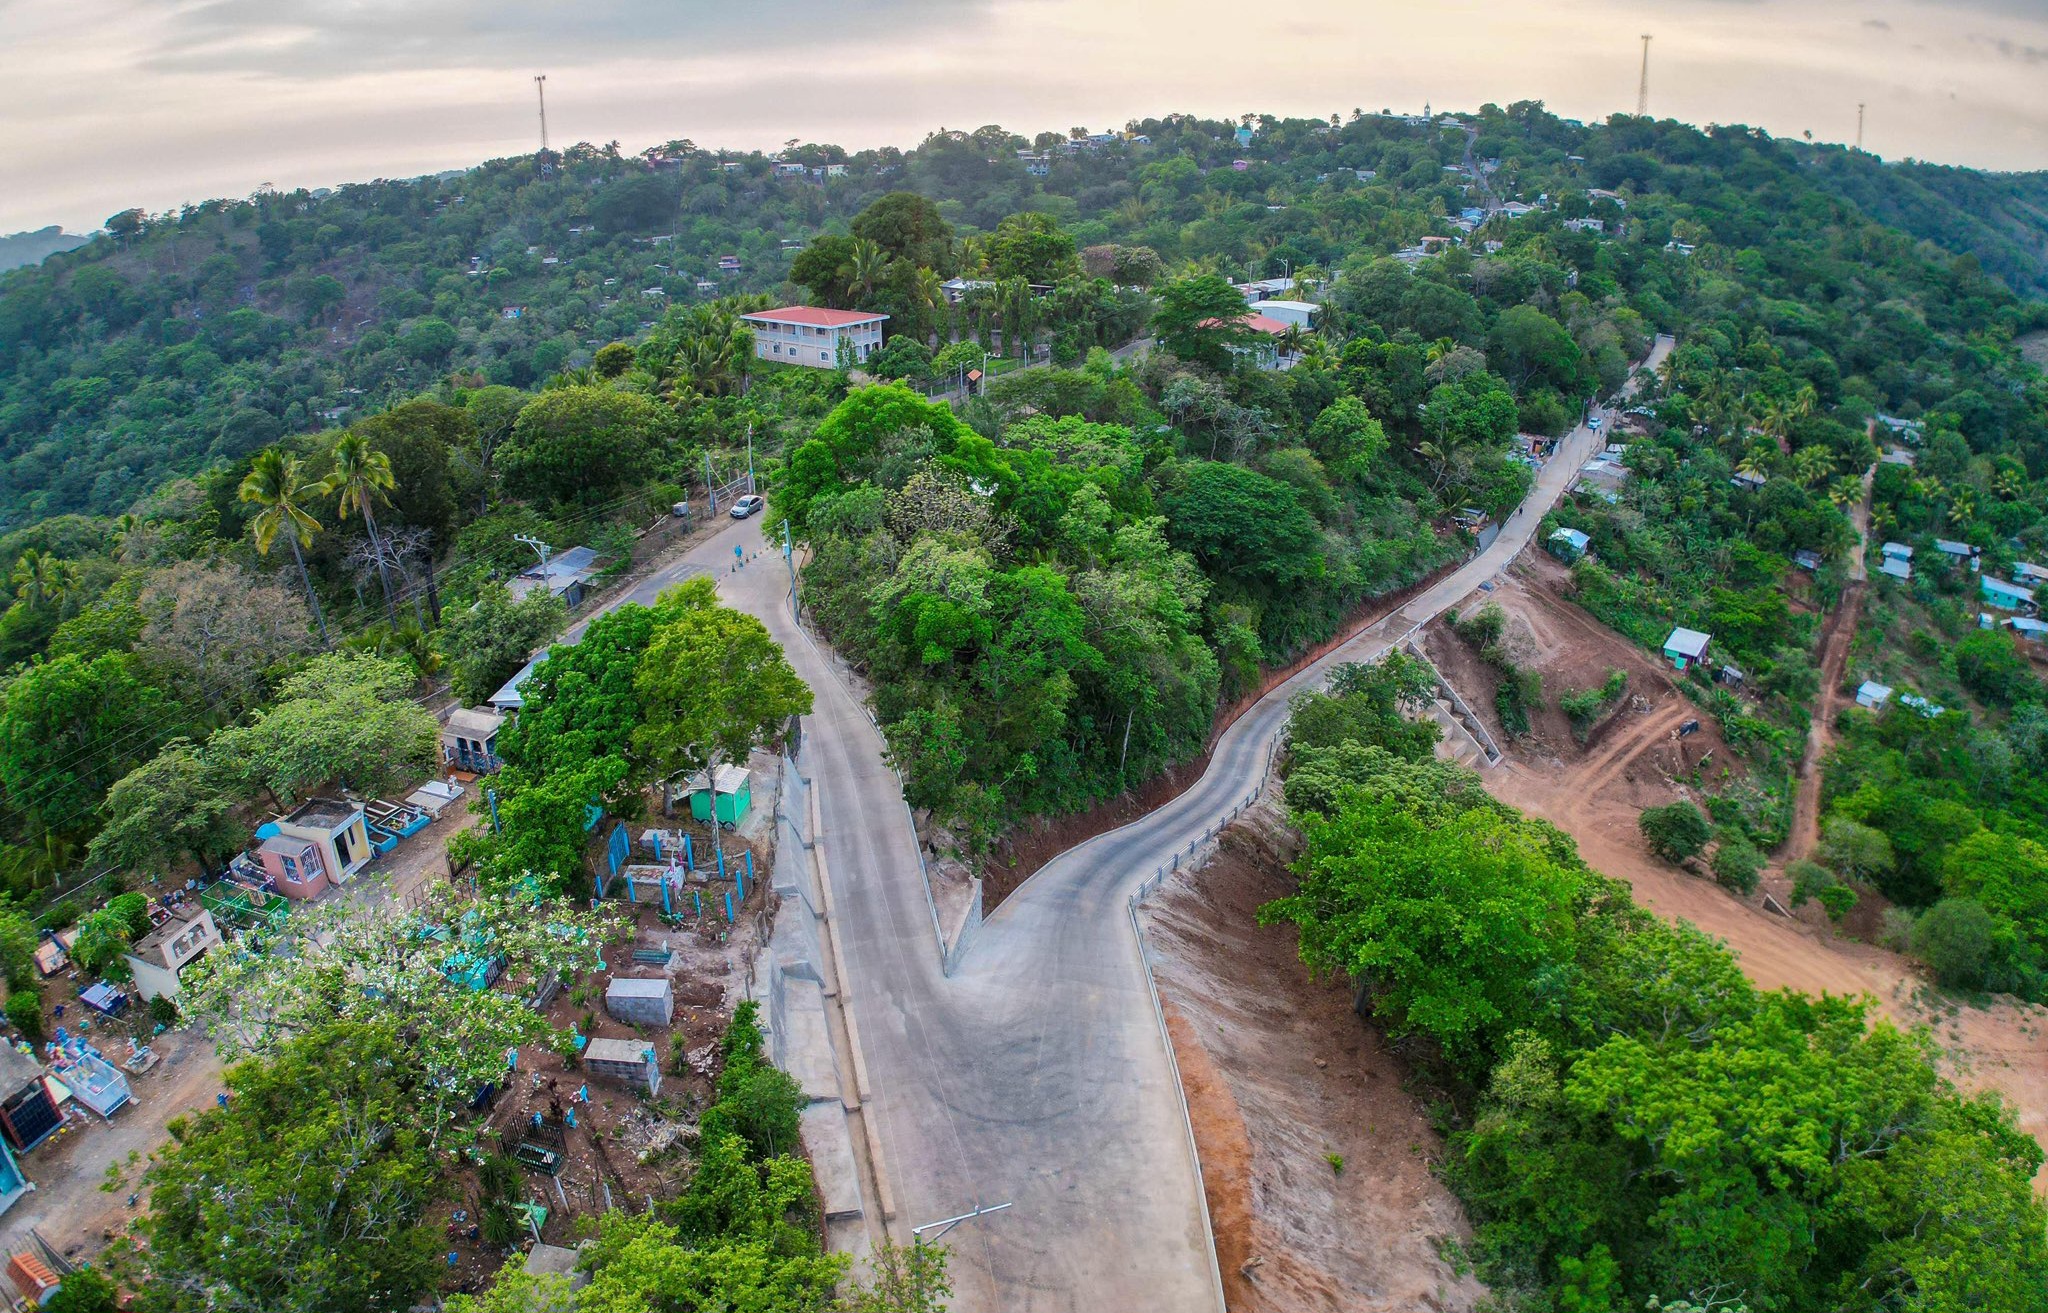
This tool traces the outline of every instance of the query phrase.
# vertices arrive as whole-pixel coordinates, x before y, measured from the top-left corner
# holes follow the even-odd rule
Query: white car
[[[1600,416],[1596,415],[1589,418],[1587,427],[1596,432],[1601,429],[1603,421]]]
[[[764,505],[764,497],[751,494],[739,498],[732,506],[729,513],[733,519],[745,519],[760,511]]]

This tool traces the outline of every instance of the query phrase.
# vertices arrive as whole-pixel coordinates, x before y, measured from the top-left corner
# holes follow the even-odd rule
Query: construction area
[[[1637,825],[1642,809],[1723,790],[1740,775],[1740,764],[1703,711],[1682,692],[1671,669],[1573,604],[1569,571],[1540,553],[1527,553],[1513,568],[1459,604],[1461,615],[1496,602],[1507,617],[1504,641],[1517,664],[1542,676],[1545,706],[1532,708],[1528,735],[1504,738],[1492,694],[1502,676],[1442,620],[1424,629],[1420,646],[1501,745],[1503,760],[1479,773],[1495,797],[1568,832],[1591,867],[1629,884],[1638,903],[1669,918],[1689,922],[1730,945],[1748,976],[1761,987],[1872,997],[1897,1024],[1929,1024],[1943,1050],[1948,1071],[1964,1088],[1996,1088],[2016,1107],[2024,1130],[2048,1138],[2048,1010],[2009,1003],[1965,1010],[1937,995],[1916,963],[1855,937],[1879,916],[1883,901],[1873,894],[1838,928],[1813,903],[1793,911],[1779,862],[1748,898],[1651,855]],[[1594,724],[1582,744],[1556,703],[1556,694],[1597,685],[1615,668],[1628,672],[1627,693]],[[1818,785],[1819,737],[1795,802],[1794,855]],[[1837,609],[1822,627],[1822,661],[1838,672],[1847,628]],[[2036,1182],[2048,1189],[2048,1168]]]

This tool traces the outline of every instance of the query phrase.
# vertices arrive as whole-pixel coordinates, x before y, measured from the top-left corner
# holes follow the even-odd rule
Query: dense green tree
[[[1697,806],[1687,801],[1680,801],[1661,807],[1645,809],[1639,816],[1639,826],[1652,852],[1667,861],[1677,863],[1698,855],[1712,838],[1711,824]]]
[[[491,584],[480,590],[472,606],[449,613],[437,642],[449,659],[450,686],[466,706],[484,702],[558,632],[568,617],[564,601],[547,588],[535,588],[516,602],[505,585]]]
[[[637,394],[596,387],[572,387],[543,392],[521,410],[510,439],[498,449],[495,460],[509,492],[550,502],[595,505],[610,501],[639,484],[647,475],[657,454],[666,448],[671,421],[654,402]]]
[[[152,759],[115,782],[105,801],[106,825],[90,843],[87,859],[96,866],[115,866],[156,875],[170,874],[180,860],[189,856],[205,871],[239,846],[245,830],[236,820],[236,797],[231,787],[198,747],[185,739],[173,739]]]
[[[180,708],[166,691],[146,679],[135,656],[109,653],[89,661],[70,655],[29,665],[0,688],[0,781],[12,805],[57,830],[75,828],[90,818],[110,785],[180,729]]]
[[[1233,366],[1232,349],[1250,349],[1259,335],[1245,323],[1249,312],[1241,293],[1218,275],[1204,275],[1168,282],[1157,289],[1158,303],[1151,326],[1164,348],[1180,358],[1226,372]]]
[[[229,1071],[225,1104],[174,1122],[172,1143],[149,1168],[150,1210],[144,1225],[155,1288],[171,1310],[256,1309],[328,1313],[346,1309],[403,1311],[434,1288],[440,1267],[438,1237],[422,1222],[427,1205],[440,1193],[440,1172],[415,1121],[407,1086],[424,1078],[390,1028],[376,1023],[343,1021],[291,1041],[269,1059],[246,1062]]]

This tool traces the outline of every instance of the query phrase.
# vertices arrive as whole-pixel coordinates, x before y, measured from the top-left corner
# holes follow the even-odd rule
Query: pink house
[[[890,318],[885,314],[796,305],[740,316],[754,331],[756,357],[825,370],[837,368],[841,360],[858,365],[882,345],[884,323]]]
[[[316,798],[309,800],[287,816],[259,827],[256,857],[275,882],[279,893],[291,899],[312,899],[332,884],[344,884],[375,855],[367,833],[365,813],[360,805],[341,800]]]

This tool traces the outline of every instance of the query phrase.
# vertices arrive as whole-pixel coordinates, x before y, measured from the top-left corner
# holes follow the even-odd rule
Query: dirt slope
[[[1461,1206],[1429,1170],[1443,1149],[1420,1101],[1405,1090],[1406,1068],[1377,1029],[1357,1016],[1342,981],[1315,982],[1297,959],[1298,933],[1291,927],[1258,927],[1257,906],[1292,889],[1277,810],[1269,802],[1225,832],[1218,854],[1165,884],[1145,906],[1146,930],[1197,1135],[1219,1260],[1231,1313],[1409,1313],[1413,1310],[1471,1310],[1485,1290],[1437,1256],[1443,1239],[1469,1237]],[[1341,1173],[1325,1156],[1342,1155]]]

